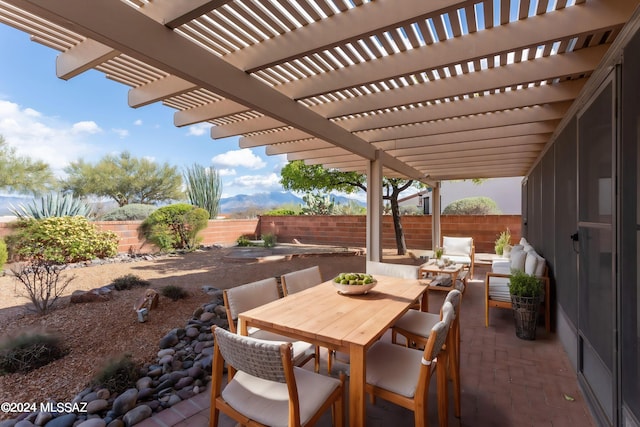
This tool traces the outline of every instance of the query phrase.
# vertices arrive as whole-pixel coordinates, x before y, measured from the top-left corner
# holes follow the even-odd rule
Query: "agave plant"
[[[39,203],[34,199],[28,205],[19,204],[18,207],[10,206],[11,213],[21,219],[31,218],[38,219],[53,217],[72,216],[78,216],[89,217],[92,212],[92,207],[87,203],[79,199],[73,197],[72,194],[51,193],[41,197]]]

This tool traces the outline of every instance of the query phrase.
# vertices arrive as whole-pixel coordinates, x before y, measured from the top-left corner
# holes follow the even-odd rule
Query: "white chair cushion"
[[[286,427],[288,422],[288,413],[289,397],[286,383],[280,383],[261,379],[242,372],[237,372],[233,379],[222,391],[222,396],[229,405],[244,415],[265,425]],[[301,424],[305,424],[319,409],[333,391],[340,386],[340,381],[332,377],[324,376],[299,368],[294,368],[294,373],[298,390],[300,406],[300,416]]]
[[[443,244],[444,254],[449,255],[463,255],[470,256],[472,251],[473,239],[470,237],[451,237],[443,236]]]
[[[415,396],[423,354],[423,351],[408,348],[386,342],[378,341],[368,350],[366,357],[366,382],[370,384],[410,398]]]
[[[418,279],[420,266],[386,263],[374,261],[367,261],[366,266],[366,274],[379,275],[409,279]]]
[[[404,330],[415,335],[427,337],[433,327],[440,319],[439,314],[424,312],[418,310],[410,309],[401,318],[397,320],[393,326]]]

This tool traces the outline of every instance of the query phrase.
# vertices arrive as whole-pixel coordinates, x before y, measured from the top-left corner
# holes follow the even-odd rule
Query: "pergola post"
[[[379,156],[379,151],[376,151],[375,159],[368,162],[367,169],[367,203],[366,226],[366,244],[367,260],[372,261],[382,261],[382,212],[383,208],[382,187],[382,162]]]
[[[441,207],[441,198],[440,194],[441,182],[437,181],[433,187],[432,185],[433,210],[432,217],[432,249],[434,249],[441,244],[441,225],[440,221]]]

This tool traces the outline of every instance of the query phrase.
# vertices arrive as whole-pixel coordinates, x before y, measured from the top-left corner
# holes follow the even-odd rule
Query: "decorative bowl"
[[[354,295],[365,294],[374,287],[376,286],[377,282],[371,275],[360,273],[341,273],[340,275],[335,277],[332,282],[334,287],[338,290],[338,293],[348,295]]]

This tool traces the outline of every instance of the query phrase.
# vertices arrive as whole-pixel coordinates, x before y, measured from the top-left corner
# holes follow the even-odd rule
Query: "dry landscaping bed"
[[[29,373],[0,376],[0,402],[44,402],[50,399],[60,402],[69,401],[88,384],[95,374],[109,358],[128,352],[141,364],[154,362],[159,349],[159,340],[171,329],[184,326],[196,308],[212,299],[202,289],[203,285],[223,289],[319,264],[326,280],[343,271],[364,271],[365,258],[351,253],[313,255],[309,251],[299,256],[277,257],[266,263],[260,258],[233,259],[234,248],[213,248],[184,255],[159,257],[151,260],[105,264],[65,270],[64,274],[76,276],[67,289],[58,309],[44,316],[37,316],[29,311],[19,283],[9,274],[0,277],[0,337],[28,329],[47,329],[61,334],[69,352],[64,358]],[[149,281],[152,288],[159,289],[168,285],[178,285],[189,291],[189,298],[174,301],[161,296],[158,309],[150,311],[147,322],[140,324],[132,305],[145,292],[144,288],[112,292],[112,298],[102,302],[70,304],[68,296],[75,290],[88,290],[106,285],[129,273]],[[9,418],[9,414],[0,414],[0,419]]]

